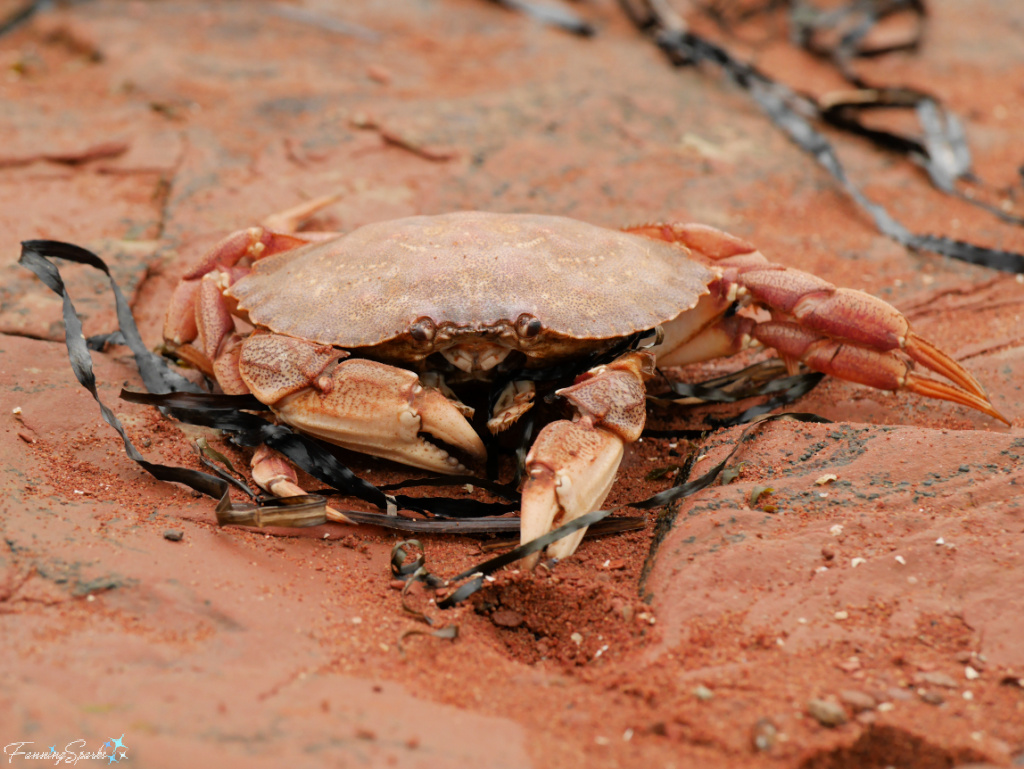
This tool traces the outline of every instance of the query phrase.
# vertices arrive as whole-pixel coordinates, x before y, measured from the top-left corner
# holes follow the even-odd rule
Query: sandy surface
[[[0,744],[94,750],[120,734],[133,766],[613,766],[946,767],[973,762],[1024,764],[1024,437],[1023,285],[1013,276],[902,248],[880,235],[826,174],[788,142],[714,69],[675,71],[608,1],[573,5],[599,27],[595,39],[576,38],[495,6],[474,1],[308,3],[95,2],[44,12],[0,39],[0,421],[0,522]],[[656,220],[702,220],[754,241],[769,257],[888,299],[980,378],[1013,428],[949,404],[829,380],[796,405],[837,423],[764,426],[735,456],[740,475],[650,517],[644,531],[586,541],[576,557],[548,571],[504,570],[473,601],[445,613],[414,597],[438,622],[459,625],[455,641],[402,634],[425,627],[406,614],[388,567],[395,534],[373,528],[320,527],[289,538],[216,526],[210,500],[150,479],[130,461],[67,365],[59,302],[16,261],[23,238],[75,241],[101,252],[130,296],[146,343],[158,345],[164,305],[179,275],[213,240],[307,198],[341,195],[313,226],[341,231],[384,218],[468,208],[565,214],[610,227]],[[965,118],[978,175],[1021,215],[1024,30],[1016,0],[961,3],[933,2],[922,49],[857,66],[872,77],[932,91]],[[846,140],[840,154],[864,189],[913,229],[1023,251],[1023,231],[931,189],[919,168]],[[115,397],[123,382],[139,383],[125,348],[94,355],[102,395],[149,458],[196,467],[188,430]],[[794,87],[821,94],[842,84],[833,72],[789,46],[774,20],[755,24],[734,40],[704,23],[702,29]],[[647,438],[629,449],[611,503],[639,499],[672,485],[672,479],[646,480],[649,470],[681,462],[691,445]],[[89,335],[114,329],[103,281],[70,267],[66,272]],[[478,540],[434,537],[424,540],[431,570],[449,576],[486,557]],[[725,457],[741,431],[733,427],[702,441],[696,473]],[[353,457],[352,468],[377,484],[409,476],[398,465]],[[701,426],[704,415],[651,409],[652,428]]]

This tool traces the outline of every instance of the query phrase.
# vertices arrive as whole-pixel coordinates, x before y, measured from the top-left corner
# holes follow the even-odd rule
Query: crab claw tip
[[[420,419],[420,432],[426,433],[444,443],[464,452],[477,461],[485,461],[487,454],[486,449],[481,439],[457,407],[447,398],[437,390],[416,386],[410,404],[413,411]]]

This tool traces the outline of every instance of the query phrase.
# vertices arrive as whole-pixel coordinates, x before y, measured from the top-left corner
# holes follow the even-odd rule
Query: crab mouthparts
[[[453,365],[463,371],[469,373],[489,370],[501,363],[511,352],[510,348],[488,341],[481,341],[477,342],[463,342],[441,350],[441,354]]]

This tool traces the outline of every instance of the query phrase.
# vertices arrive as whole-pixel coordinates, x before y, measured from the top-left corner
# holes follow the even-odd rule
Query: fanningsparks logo
[[[64,746],[63,750],[58,750],[56,743],[45,750],[38,750],[34,748],[35,743],[30,741],[14,742],[7,744],[4,749],[4,754],[8,759],[8,763],[12,763],[15,759],[51,761],[56,765],[65,764],[75,765],[80,761],[97,760],[106,761],[108,765],[127,760],[128,749],[124,742],[124,733],[119,737],[110,739],[94,751],[86,751],[86,741],[82,739],[73,741]]]

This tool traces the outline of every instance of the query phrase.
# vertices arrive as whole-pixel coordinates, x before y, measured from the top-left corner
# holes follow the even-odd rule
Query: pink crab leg
[[[244,258],[255,260],[296,248],[322,238],[295,235],[277,232],[259,227],[255,227],[233,233],[210,249],[198,263],[184,275],[172,294],[164,324],[164,338],[175,345],[187,344],[198,337],[198,314],[220,311],[204,305],[204,299],[209,303],[209,297],[203,297],[201,288],[204,278],[211,279],[219,291],[246,273],[248,269],[235,266]]]
[[[682,244],[720,269],[722,277],[710,286],[710,295],[703,298],[696,309],[704,308],[705,317],[724,310],[736,299],[751,301],[772,311],[772,322],[756,323],[749,319],[720,318],[708,323],[703,316],[697,325],[684,314],[665,325],[668,336],[678,340],[677,348],[659,350],[659,359],[670,366],[733,353],[755,339],[778,350],[788,362],[802,361],[811,369],[881,389],[906,389],[923,396],[951,401],[973,408],[1009,424],[995,408],[979,382],[958,362],[910,329],[909,321],[891,305],[862,291],[840,288],[811,274],[770,263],[747,242],[702,224],[664,225],[654,224],[628,229],[633,233]],[[911,371],[913,362],[950,380],[952,385],[918,376]],[[673,327],[680,324],[687,328],[681,332]]]
[[[577,415],[573,421],[561,420],[548,424],[539,434],[526,459],[527,479],[522,491],[521,516],[521,541],[525,543],[600,507],[611,489],[626,443],[635,441],[643,431],[646,415],[644,377],[653,373],[653,356],[644,352],[630,352],[610,364],[592,369],[579,377],[574,385],[557,391],[573,405]],[[550,557],[564,558],[574,553],[585,533],[584,528],[549,545],[546,551]],[[523,559],[525,568],[532,568],[539,558],[539,552]]]
[[[298,483],[297,474],[288,460],[278,452],[262,445],[255,452],[251,461],[253,480],[262,488],[278,497],[302,496],[307,493]],[[339,511],[329,506],[325,506],[326,516],[331,521],[354,524],[349,518]]]
[[[202,307],[202,301],[210,302],[209,297],[201,297],[201,280],[212,273],[223,273],[215,282],[222,290],[247,272],[247,268],[236,267],[240,261],[247,258],[253,261],[315,242],[337,237],[337,232],[305,232],[297,235],[295,231],[302,222],[339,199],[340,195],[329,195],[314,199],[266,218],[263,225],[233,232],[216,244],[184,275],[172,294],[164,324],[164,338],[173,344],[179,346],[193,341],[198,335],[197,313],[219,312],[216,308]],[[209,338],[200,349],[212,360]]]
[[[1001,420],[1006,421],[984,396],[941,382],[917,376],[911,371],[908,363],[891,352],[873,350],[843,343],[814,333],[794,324],[779,322],[757,324],[753,329],[754,337],[788,357],[802,361],[811,369],[879,389],[890,390],[905,389],[926,397],[949,400],[963,404]]]

